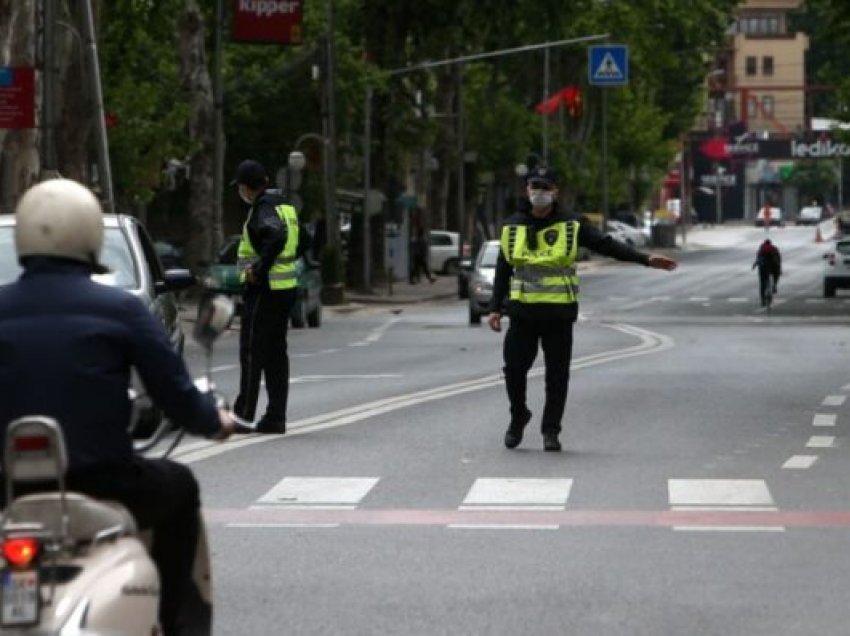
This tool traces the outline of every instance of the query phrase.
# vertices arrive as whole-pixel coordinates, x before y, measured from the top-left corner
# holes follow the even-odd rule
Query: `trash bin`
[[[652,245],[655,247],[675,247],[676,243],[676,226],[671,224],[657,224],[652,227],[651,234]]]

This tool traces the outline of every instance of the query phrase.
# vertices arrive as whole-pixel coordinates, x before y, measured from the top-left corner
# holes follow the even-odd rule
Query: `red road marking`
[[[361,509],[351,510],[287,509],[269,507],[262,509],[208,509],[204,511],[208,523],[220,525],[233,524],[321,524],[399,526],[474,525],[525,525],[671,527],[713,527],[752,526],[775,527],[850,527],[850,510],[778,511],[754,511],[588,510],[536,511],[494,510],[410,509]]]

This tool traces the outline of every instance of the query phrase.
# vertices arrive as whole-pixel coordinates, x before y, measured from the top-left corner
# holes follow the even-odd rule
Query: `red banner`
[[[23,129],[35,127],[34,72],[33,67],[0,67],[0,129]]]
[[[287,44],[299,44],[302,39],[303,0],[234,0],[233,5],[232,39],[236,41]]]

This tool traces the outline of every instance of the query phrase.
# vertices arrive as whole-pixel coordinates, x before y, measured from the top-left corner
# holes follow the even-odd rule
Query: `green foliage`
[[[833,191],[837,182],[837,175],[835,163],[821,160],[798,160],[795,165],[794,169],[789,178],[788,183],[797,187],[802,201],[807,201],[816,199],[823,200]]]
[[[109,130],[110,153],[115,189],[119,200],[126,204],[138,200],[149,202],[162,183],[162,163],[170,157],[183,158],[192,152],[179,133],[184,127],[189,110],[188,105],[180,99],[179,62],[176,52],[174,16],[179,14],[180,0],[161,0],[155,4],[130,0],[114,0],[103,4],[99,49],[103,76],[105,111],[116,118],[117,124]]]

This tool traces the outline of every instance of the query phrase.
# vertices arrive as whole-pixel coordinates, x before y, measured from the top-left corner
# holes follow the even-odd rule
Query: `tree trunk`
[[[95,106],[92,100],[90,87],[91,82],[87,74],[84,45],[79,34],[59,24],[56,29],[56,43],[58,122],[56,133],[57,156],[59,171],[64,177],[87,184],[91,182],[89,171],[89,140],[93,131]],[[74,3],[69,15],[61,18],[65,22],[76,25],[80,23],[81,10],[79,1]],[[94,1],[93,6],[97,30],[99,26],[98,2]]]
[[[0,174],[0,210],[11,212],[20,194],[36,181],[39,170],[40,156],[38,147],[39,141],[38,128],[15,130],[0,130],[0,166],[3,170]],[[0,66],[34,66],[35,62],[36,30],[35,21],[35,0],[0,0]]]
[[[213,193],[215,127],[213,89],[206,62],[204,26],[203,15],[196,0],[185,0],[184,13],[178,24],[178,37],[182,83],[191,107],[187,130],[189,147],[197,149],[189,161],[190,167],[189,183],[190,191],[188,206],[190,226],[188,234],[189,238],[186,247],[186,264],[195,272],[202,270],[212,259],[215,247],[221,242],[221,224],[214,219]]]

